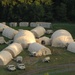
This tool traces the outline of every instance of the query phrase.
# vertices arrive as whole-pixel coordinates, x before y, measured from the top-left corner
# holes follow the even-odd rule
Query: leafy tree
[[[2,10],[3,12],[2,2],[0,0],[0,19],[2,22]]]
[[[75,19],[75,0],[0,0],[0,12],[1,16],[0,17],[0,21],[74,21]]]
[[[52,7],[51,5],[44,5],[45,12],[44,17],[44,21],[53,21],[53,18]]]
[[[53,0],[54,2],[52,10],[53,14],[53,19],[54,17],[55,21],[66,21],[67,19],[67,7],[65,3],[64,4],[63,0]],[[57,1],[58,1],[58,2],[57,3]]]
[[[28,13],[30,21],[42,21],[44,14],[44,9],[42,5],[36,5],[34,2],[33,4],[29,6],[29,13]]]
[[[69,21],[74,21],[75,19],[75,13],[74,15],[75,11],[75,0],[64,0],[64,2],[67,6],[67,17]]]
[[[67,13],[66,9],[66,5],[63,3],[61,3],[60,6],[56,6],[56,19],[59,21],[66,21],[66,11]]]

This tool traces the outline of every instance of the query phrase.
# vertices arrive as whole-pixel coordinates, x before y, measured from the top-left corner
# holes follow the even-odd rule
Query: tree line
[[[6,22],[13,21],[17,21],[17,22],[21,21],[25,21],[32,22],[32,21],[34,22],[38,21],[53,22],[74,22],[75,18],[75,0],[0,0],[0,21],[8,21]]]

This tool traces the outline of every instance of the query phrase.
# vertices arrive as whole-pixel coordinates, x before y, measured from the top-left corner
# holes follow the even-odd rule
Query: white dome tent
[[[11,53],[13,57],[15,57],[20,53],[24,50],[23,49],[22,46],[18,43],[13,43],[11,44],[2,51],[7,51]]]
[[[10,52],[6,51],[1,51],[0,54],[0,65],[5,65],[9,63],[13,58]]]
[[[9,28],[4,29],[2,33],[2,35],[10,39],[13,39],[16,33],[17,35],[18,31],[14,29],[9,27]]]
[[[68,51],[75,53],[75,42],[72,42],[71,44],[70,42],[67,48]]]
[[[67,30],[61,29],[56,31],[52,34],[51,38],[51,42],[52,46],[57,47],[66,47],[68,43],[74,42],[74,41],[71,35]]]
[[[8,26],[4,24],[0,23],[0,32],[1,32],[6,28],[8,28]]]
[[[33,43],[29,45],[28,51],[31,53],[35,53],[35,56],[39,56],[46,55],[50,55],[51,54],[51,50],[48,48],[38,43]]]
[[[35,38],[32,32],[31,32],[27,30],[21,30],[15,35],[14,40],[14,42],[20,43],[21,44],[23,48],[25,48],[31,43],[32,43],[36,42]]]
[[[49,37],[44,36],[38,39],[39,40],[41,44],[46,45],[50,45],[50,41]]]
[[[37,27],[31,30],[31,31],[35,36],[36,37],[38,38],[45,34],[46,32],[45,28],[41,26],[37,26]]]

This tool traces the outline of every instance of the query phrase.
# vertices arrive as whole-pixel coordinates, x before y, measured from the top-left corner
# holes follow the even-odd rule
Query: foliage
[[[66,22],[71,22],[72,20],[72,23],[75,19],[75,13],[74,15],[75,11],[75,0],[0,0],[0,12],[1,16],[0,17],[0,21],[30,21],[28,22],[33,21],[49,21],[47,22],[54,21],[60,21],[64,22],[68,21]]]

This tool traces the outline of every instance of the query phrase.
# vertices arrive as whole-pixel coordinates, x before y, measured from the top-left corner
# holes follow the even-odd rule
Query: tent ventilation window
[[[41,44],[45,45],[45,41],[43,40],[42,39]]]

